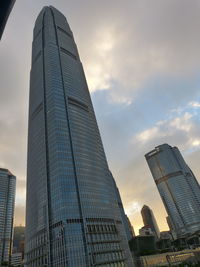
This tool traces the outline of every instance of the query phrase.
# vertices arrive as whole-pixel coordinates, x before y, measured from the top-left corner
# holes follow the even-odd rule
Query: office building
[[[63,14],[53,7],[44,7],[37,19],[34,30],[30,87],[29,120],[28,150],[27,189],[26,222],[25,247],[25,261],[27,267],[52,266],[88,267],[93,266],[133,266],[123,222],[118,204],[116,190],[112,176],[109,170],[96,120],[82,65],[74,39],[73,34]]]
[[[139,235],[142,236],[155,236],[155,233],[153,232],[151,227],[147,225],[144,226],[139,229]]]
[[[13,223],[14,211],[15,199],[16,181],[16,177],[11,174],[9,170],[1,168],[0,169],[0,267],[3,262],[10,262],[11,253],[12,245]]]
[[[144,205],[141,211],[142,218],[143,220],[144,226],[146,226],[150,227],[152,231],[155,235],[155,236],[158,240],[160,237],[160,232],[154,215],[152,210],[146,205]]]
[[[124,224],[126,235],[129,242],[135,235],[133,226],[132,226],[128,217],[125,213],[123,205],[120,194],[119,190],[114,179],[114,177],[113,179],[114,187],[116,190],[117,200],[121,215],[122,219],[122,223]],[[111,173],[109,174],[113,177],[112,174]]]
[[[185,234],[189,234],[200,230],[200,188],[198,183],[193,173],[184,160],[182,156],[177,147],[172,147],[167,144],[162,145],[158,146],[153,150],[145,155],[148,164],[155,182],[164,204],[169,217],[170,217],[170,222],[174,229],[178,237],[179,237]]]
[[[1,0],[0,3],[0,39],[1,39],[5,26],[11,11],[14,5],[15,1],[16,0]]]
[[[145,255],[148,254],[155,254],[157,251],[156,246],[155,237],[152,233],[152,235],[139,235],[132,238],[133,239],[129,241],[130,249],[133,255],[138,257],[139,256]],[[139,260],[136,258],[135,258],[135,259]],[[136,264],[137,266],[139,265],[137,264]]]
[[[11,256],[11,264],[13,267],[17,267],[22,266],[23,263],[22,254],[23,253],[19,252],[17,253],[13,253]]]
[[[200,258],[200,250],[198,249],[192,250],[187,249],[182,251],[172,252],[163,253],[159,254],[157,253],[153,255],[146,255],[139,258],[138,263],[139,266],[147,267],[164,266],[199,266]]]
[[[132,225],[130,220],[128,216],[126,215],[125,214],[127,222],[129,231],[130,232],[130,236],[131,238],[135,237],[135,233],[133,225]]]
[[[13,242],[13,253],[22,253],[22,258],[24,258],[24,251],[25,235],[25,227],[23,226],[16,226],[14,227]]]
[[[166,219],[170,232],[174,240],[175,239],[177,238],[176,230],[174,226],[173,225],[172,221],[168,215],[166,218]]]

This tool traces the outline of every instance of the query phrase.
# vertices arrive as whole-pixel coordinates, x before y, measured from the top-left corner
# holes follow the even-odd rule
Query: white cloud
[[[160,129],[159,131],[159,127],[153,127],[149,129],[148,129],[144,131],[143,131],[136,136],[136,139],[134,136],[134,141],[135,139],[139,142],[145,143],[146,142],[153,138],[155,138],[155,136],[157,136],[161,134]]]
[[[198,128],[199,128],[198,124],[196,123],[194,115],[193,115],[188,112],[186,112],[180,116],[174,118],[168,119],[162,121],[158,121],[154,126],[139,133],[133,136],[131,140],[132,144],[138,143],[139,144],[146,144],[152,143],[156,145],[169,142],[169,144],[180,146],[185,149],[188,149],[194,146],[198,146],[199,144]],[[182,143],[183,141],[184,139],[184,143]]]
[[[195,147],[200,147],[200,139],[194,139],[196,140],[192,141],[192,146]]]
[[[200,108],[200,103],[196,101],[192,101],[189,103],[189,107],[190,106],[194,108]]]
[[[141,208],[141,206],[138,202],[134,201],[129,203],[125,206],[125,211],[128,216],[132,216],[139,212],[140,212]]]
[[[95,13],[95,18],[91,13],[88,20],[93,19],[96,23],[88,28],[87,34],[90,38],[81,39],[79,44],[86,72],[90,90],[93,91],[104,89],[113,89],[111,101],[119,103],[124,103],[117,99],[130,98],[130,91],[133,98],[143,87],[147,85],[148,81],[157,77],[179,78],[180,79],[193,80],[193,75],[197,75],[197,70],[200,66],[200,56],[199,52],[200,38],[198,31],[200,20],[198,12],[199,4],[195,1],[189,3],[188,1],[175,0],[162,1],[154,0],[150,2],[143,0],[126,1],[126,3],[110,1],[106,11],[103,7],[105,2],[104,0],[100,4],[96,3],[96,8],[100,13]],[[122,85],[123,93],[111,86],[113,80]],[[104,13],[104,21],[98,22],[103,19],[99,16],[102,12]],[[176,88],[171,88],[169,93],[176,90]],[[86,5],[92,2],[88,0]],[[109,17],[112,11],[112,19]],[[79,29],[78,34],[82,35]],[[180,11],[180,4],[182,7]]]
[[[190,119],[192,118],[192,114],[191,114],[187,112],[185,112],[185,114],[181,117],[177,117],[173,119],[170,121],[169,122],[169,129],[173,129],[180,130],[187,132],[189,132],[193,126],[193,124],[191,120]]]

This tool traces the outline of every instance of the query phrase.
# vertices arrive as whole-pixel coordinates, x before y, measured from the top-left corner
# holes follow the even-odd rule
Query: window
[[[69,51],[62,47],[60,47],[61,52],[65,53],[66,54],[76,60],[77,60],[77,59],[76,55],[75,55]]]

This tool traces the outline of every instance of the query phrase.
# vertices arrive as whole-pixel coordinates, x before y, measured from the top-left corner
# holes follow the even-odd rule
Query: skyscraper
[[[119,191],[119,190],[116,185],[114,178],[113,178],[115,189],[116,187],[116,192],[118,204],[120,211],[122,219],[122,221],[124,225],[126,234],[128,241],[130,241],[135,235],[133,227],[130,222],[129,218],[128,217],[125,213],[121,198]]]
[[[16,181],[16,177],[11,174],[10,171],[6,169],[0,168],[0,267],[3,261],[4,262],[10,262],[12,243],[13,221],[14,213],[15,197]]]
[[[26,266],[36,267],[41,266],[83,267],[90,266],[110,266],[114,264],[120,266],[133,266],[125,231],[117,199],[116,190],[106,159],[92,104],[84,73],[72,32],[63,14],[52,7],[44,7],[37,19],[35,24],[32,54],[32,62],[30,87],[28,150],[26,225],[26,243],[25,247],[26,259]]]
[[[152,210],[146,205],[144,205],[141,211],[141,213],[143,220],[144,226],[149,226],[154,234],[155,234],[156,238],[159,239],[160,237],[160,232],[154,215]]]
[[[184,160],[182,156],[177,147],[172,147],[167,144],[162,145],[158,146],[153,150],[145,155],[147,161],[152,174],[166,209],[172,225],[177,235],[180,236],[187,233],[191,233],[200,230],[200,188],[198,183],[193,173]]]
[[[170,233],[174,240],[175,239],[177,238],[176,230],[175,230],[172,222],[169,215],[168,217],[167,215],[166,219],[170,232]]]
[[[14,5],[15,1],[16,0],[1,0],[0,5],[0,39],[1,39],[5,26],[11,11]]]

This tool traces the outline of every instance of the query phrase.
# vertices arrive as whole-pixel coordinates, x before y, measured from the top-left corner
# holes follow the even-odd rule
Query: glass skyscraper
[[[13,223],[14,211],[15,199],[16,181],[16,177],[11,174],[9,170],[1,168],[0,169],[0,267],[3,262],[10,262],[11,258],[12,241],[13,231]]]
[[[83,69],[74,40],[72,32],[63,14],[53,7],[44,7],[35,23],[32,53],[32,63],[30,83],[28,153],[27,187],[26,226],[26,243],[25,247],[26,261],[26,266],[30,267],[47,266],[59,267],[114,266],[133,266],[123,222],[118,204],[116,190],[106,159]]]
[[[200,230],[200,187],[193,173],[184,160],[182,156],[177,147],[172,147],[167,144],[162,145],[158,146],[153,150],[145,155],[147,161],[152,174],[166,209],[172,226],[178,237],[188,233],[192,233],[196,231]]]
[[[144,205],[141,211],[142,218],[143,220],[144,226],[149,226],[155,235],[158,240],[160,237],[160,232],[154,215],[152,210],[146,205]]]

